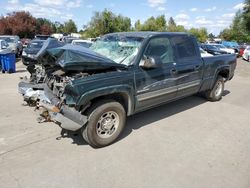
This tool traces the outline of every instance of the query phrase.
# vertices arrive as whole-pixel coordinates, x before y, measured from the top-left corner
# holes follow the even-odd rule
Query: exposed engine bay
[[[84,82],[84,78],[94,76],[100,74],[104,74],[108,72],[118,72],[127,69],[127,65],[121,64],[114,61],[89,49],[70,45],[65,45],[65,46],[48,50],[39,59],[39,63],[30,66],[26,69],[31,73],[30,79],[25,78],[19,83],[18,88],[19,92],[24,96],[24,100],[28,106],[33,106],[40,111],[41,117],[37,120],[40,122],[53,121],[59,123],[61,127],[70,130],[76,130],[83,126],[87,121],[87,117],[80,112],[75,106],[76,102],[81,95],[74,87],[72,83],[77,81]],[[120,62],[125,62],[126,57],[133,58],[131,54],[127,54]]]

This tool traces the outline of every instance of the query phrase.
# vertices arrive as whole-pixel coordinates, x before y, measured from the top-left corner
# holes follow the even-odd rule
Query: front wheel
[[[218,76],[216,81],[215,81],[214,85],[212,89],[206,91],[205,93],[205,97],[210,101],[217,101],[221,100],[223,92],[224,92],[224,78],[222,76]]]
[[[82,129],[82,135],[85,140],[86,141],[93,147],[103,147],[108,145],[114,142],[118,137],[122,131],[125,125],[126,117],[126,113],[122,105],[119,103],[115,101],[103,101],[97,103],[92,106],[90,110],[90,114],[88,117],[88,122],[85,128]]]

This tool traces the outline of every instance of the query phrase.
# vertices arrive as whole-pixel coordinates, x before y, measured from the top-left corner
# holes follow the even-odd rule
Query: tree
[[[223,39],[226,40],[233,40],[239,42],[244,42],[249,41],[249,38],[250,36],[245,25],[245,19],[243,14],[240,10],[238,11],[237,11],[233,20],[232,23],[229,28],[227,28],[222,31],[221,32],[219,36]]]
[[[225,40],[229,41],[233,40],[233,37],[232,30],[228,28],[227,28],[223,30],[222,30],[219,35],[219,37]]]
[[[85,26],[84,27],[86,34],[86,36],[91,37],[95,37],[103,35],[109,33],[126,31],[130,31],[131,29],[131,20],[127,17],[125,17],[121,15],[116,15],[110,11],[106,9],[104,11],[100,12],[95,12],[93,17],[92,17],[90,22]]]
[[[149,18],[142,24],[141,28],[141,31],[157,31],[157,27],[155,18],[153,16]]]
[[[164,15],[163,15],[156,17],[156,18],[152,16],[153,17],[148,18],[142,25],[141,23],[140,30],[143,31],[166,31],[166,20]]]
[[[250,0],[245,0],[243,11],[237,11],[230,27],[225,29],[219,33],[221,34],[218,36],[222,38],[225,40],[234,40],[238,42],[250,42]]]
[[[70,20],[64,23],[63,32],[68,33],[76,33],[77,31],[77,27],[75,23],[71,18]]]
[[[56,22],[55,21],[53,25],[55,26],[53,26],[55,29],[55,33],[63,33],[64,31],[63,32],[64,27],[65,26],[61,23],[57,21]]]
[[[19,12],[13,12],[6,15],[8,16],[0,18],[0,32],[1,34],[18,35],[22,38],[24,37],[28,37],[30,38],[34,36],[36,28],[36,20],[29,12],[21,11]]]
[[[244,25],[248,33],[250,32],[250,0],[245,0],[245,5],[243,9],[243,13]]]
[[[36,33],[39,34],[49,35],[53,33],[54,31],[55,33],[55,29],[53,32],[53,23],[49,20],[45,18],[37,18],[36,21]]]
[[[170,17],[168,23],[167,27],[167,31],[172,32],[186,32],[186,31],[185,27],[181,25],[177,25],[172,17]]]
[[[0,34],[2,35],[7,34],[11,34],[12,32],[12,30],[9,26],[6,18],[2,17],[0,19]]]
[[[208,34],[208,38],[212,40],[216,37],[215,36],[213,33],[209,33],[211,34]]]
[[[126,17],[121,16],[123,15],[117,15],[119,16],[115,16],[114,21],[115,22],[114,25],[116,32],[121,32],[130,31],[131,29],[131,22],[130,18]]]
[[[137,20],[134,25],[135,32],[136,31],[140,31],[141,29],[141,25],[140,20]]]
[[[40,33],[44,35],[48,35],[52,34],[52,30],[51,26],[47,25],[48,24],[43,24],[40,28]]]
[[[206,41],[208,37],[208,33],[206,28],[192,28],[188,31],[195,36],[199,42],[204,42]]]
[[[173,18],[171,17],[170,17],[168,22],[167,31],[172,32],[176,31],[177,26]]]

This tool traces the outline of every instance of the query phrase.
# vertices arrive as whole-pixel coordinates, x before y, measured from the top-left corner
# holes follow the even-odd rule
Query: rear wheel
[[[126,115],[125,111],[122,105],[119,103],[115,101],[102,101],[95,104],[91,107],[90,112],[88,118],[88,122],[85,128],[82,129],[82,135],[85,140],[93,147],[103,147],[108,145],[114,142],[118,137],[122,131],[125,125]]]
[[[224,92],[224,78],[222,76],[218,76],[216,80],[212,89],[206,91],[205,93],[205,97],[210,101],[217,101],[221,100],[223,92]]]

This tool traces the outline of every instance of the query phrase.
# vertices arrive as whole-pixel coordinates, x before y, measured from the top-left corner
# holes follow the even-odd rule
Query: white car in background
[[[231,54],[235,54],[235,50],[230,48],[228,48],[221,44],[209,44],[215,46],[217,48],[222,51],[224,51]]]
[[[11,48],[5,40],[0,40],[0,55],[3,54],[11,53],[12,51],[12,49]]]
[[[213,56],[213,55],[207,52],[201,48],[200,49],[201,56],[202,58],[205,57],[209,57]]]
[[[74,45],[79,45],[83,47],[89,48],[93,43],[94,42],[87,40],[78,39],[74,40],[70,43]]]
[[[250,61],[250,46],[247,46],[244,51],[242,57],[244,59],[248,61]]]
[[[0,40],[5,40],[8,44],[12,51],[12,52],[16,54],[16,56],[18,56],[22,54],[22,50],[23,50],[22,44],[20,40],[19,36],[15,35],[0,35]]]

